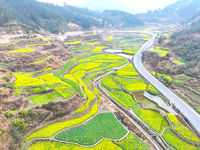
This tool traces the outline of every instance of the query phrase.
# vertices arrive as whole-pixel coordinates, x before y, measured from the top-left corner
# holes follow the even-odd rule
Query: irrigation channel
[[[122,50],[104,50],[104,52],[111,53],[127,58],[130,62],[132,62],[135,68],[140,75],[147,81],[152,85],[167,99],[177,112],[181,114],[185,119],[193,128],[198,135],[200,135],[200,117],[193,109],[177,96],[161,83],[146,70],[143,65],[141,60],[142,54],[147,49],[152,46],[157,36],[157,35],[150,33],[143,32],[127,31],[113,31],[111,32],[136,33],[141,33],[150,34],[152,37],[149,41],[144,44],[143,45],[141,49],[134,56],[127,55],[122,53]],[[155,147],[157,149],[162,150],[166,149],[170,149],[170,146],[164,141],[162,137],[157,134],[157,133],[147,126],[146,127],[145,123],[130,110],[129,110],[123,106],[110,96],[105,90],[101,88],[100,83],[101,79],[116,70],[118,70],[122,68],[120,67],[118,68],[114,68],[114,70],[107,73],[103,75],[98,77],[94,82],[95,87],[100,91],[103,96],[109,99],[112,103],[114,105],[136,126],[152,143]]]

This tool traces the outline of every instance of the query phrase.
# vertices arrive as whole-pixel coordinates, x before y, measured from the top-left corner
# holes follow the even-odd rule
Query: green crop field
[[[31,96],[30,96],[27,98],[35,104],[33,105],[37,105],[50,102],[54,102],[58,100],[58,98],[59,100],[61,96],[62,97],[59,93],[55,92],[54,93],[48,94],[43,94]]]
[[[76,58],[72,59],[68,62],[68,63],[63,65],[63,69],[55,73],[54,76],[59,77],[63,74],[71,67],[76,63]]]
[[[162,133],[164,129],[164,128],[168,127],[168,124],[166,120],[162,115],[155,111],[143,109],[133,109],[133,112],[145,122],[153,129],[159,133]]]
[[[178,138],[174,133],[172,133],[170,129],[166,129],[163,135],[162,136],[169,145],[174,148],[178,150],[199,150],[199,147],[197,147],[190,145],[187,143]]]
[[[75,89],[76,89],[76,90],[80,95],[83,99],[84,98],[84,94],[80,87],[80,85],[76,82],[78,81],[74,81],[68,78],[64,78],[60,77],[59,79],[64,82],[70,85]]]
[[[119,123],[112,113],[107,113],[103,114],[100,114],[97,116],[91,121],[85,125],[69,130],[57,136],[56,139],[59,140],[64,141],[77,143],[81,145],[93,145],[100,141],[101,139],[106,138],[112,139],[114,140],[122,138],[123,136],[127,134],[127,130]]]
[[[91,108],[90,112],[83,116],[79,118],[74,119],[64,122],[58,122],[47,126],[33,133],[26,138],[25,141],[28,141],[35,138],[47,138],[52,136],[58,132],[69,127],[77,125],[85,121],[94,115],[98,112],[98,107],[97,103],[95,104],[91,107]]]
[[[182,125],[176,117],[177,116],[171,115],[173,114],[169,114],[167,115],[170,121],[172,122],[174,130],[180,134],[186,139],[190,141],[196,142],[200,142],[194,134],[187,128]]]
[[[88,74],[84,77],[83,81],[89,90],[92,91],[93,90],[92,79],[96,76],[104,72],[93,72],[95,73]]]
[[[39,92],[52,89],[52,86],[45,86],[44,87],[34,88],[30,90],[33,92]]]
[[[118,146],[124,150],[150,150],[147,146],[142,143],[136,136],[131,133],[129,133],[129,134],[123,141],[115,142],[114,143]]]

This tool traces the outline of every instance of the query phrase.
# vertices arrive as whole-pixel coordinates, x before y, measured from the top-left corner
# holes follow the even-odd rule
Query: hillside
[[[186,68],[184,72],[189,75],[195,77],[200,77],[199,75],[200,73],[200,37],[199,35],[200,31],[200,27],[191,27],[191,28],[183,30],[179,32],[175,33],[171,36],[170,43],[169,41],[168,45],[173,48],[173,52],[177,55],[183,60],[184,60],[187,65],[186,64]]]
[[[66,6],[62,7],[55,5],[46,3],[42,3],[35,0],[0,0],[1,5],[0,6],[0,24],[1,26],[12,21],[17,21],[21,23],[35,28],[38,29],[42,28],[53,33],[57,33],[64,29],[67,30],[68,28],[68,23],[74,23],[78,25],[84,29],[88,29],[92,27],[93,26],[100,27],[104,27],[102,26],[106,24],[102,24],[103,20],[103,18],[108,21],[111,19],[107,19],[105,15],[102,13],[95,11],[91,11],[87,9],[74,7],[75,6],[64,5]],[[123,22],[123,18],[127,16],[128,15],[133,18],[133,15],[123,12],[125,13],[117,14],[118,16],[119,14],[118,20],[114,23]],[[137,21],[136,22],[132,21],[130,26],[133,26],[138,25],[137,20],[139,20],[135,18],[133,19]],[[115,26],[118,24],[116,24],[111,23],[111,24]],[[106,23],[110,24],[110,22]]]
[[[157,44],[155,44],[154,48],[149,51],[145,52],[144,57],[144,63],[146,67],[151,72],[156,72],[156,77],[173,91],[199,113],[200,113],[200,87],[199,89],[200,81],[200,41],[200,26],[196,27],[188,27],[182,30],[177,32],[170,31],[164,31],[157,40]],[[170,80],[170,85],[169,83]]]
[[[103,12],[104,20],[110,23],[115,27],[123,27],[128,28],[126,27],[140,26],[144,24],[141,20],[138,19],[133,15],[132,14],[121,11],[115,10],[107,10]]]
[[[138,14],[137,16],[141,19],[146,22],[163,23],[167,24],[174,23],[185,23],[193,20],[200,15],[195,16],[199,11],[200,1],[198,0],[180,0],[175,3],[168,6],[161,10],[149,11],[145,14]]]
[[[92,10],[97,10],[101,12],[103,12],[105,10],[118,10],[127,12],[132,13],[136,13],[140,11],[136,8],[132,8],[116,0],[108,0],[110,1],[104,0],[100,0],[102,1],[96,0],[92,0],[94,1],[89,1],[80,5],[80,7],[88,8]]]

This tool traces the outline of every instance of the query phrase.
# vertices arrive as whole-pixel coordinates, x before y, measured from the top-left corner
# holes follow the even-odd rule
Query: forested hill
[[[126,27],[124,28],[129,27],[135,25],[139,26],[145,24],[140,20],[138,19],[133,15],[132,14],[121,11],[115,10],[106,10],[103,12],[104,20],[109,22],[110,23],[114,26],[118,27],[120,25],[122,27]]]
[[[128,16],[126,15],[129,14],[124,12],[122,16],[120,13],[120,16],[117,21],[114,22],[118,23],[114,25],[112,19],[107,19],[107,18],[103,13],[87,10],[89,9],[79,8],[75,7],[66,5],[64,7],[56,6],[52,4],[44,3],[39,2],[35,0],[0,0],[0,26],[4,25],[4,24],[14,20],[14,21],[18,21],[24,24],[37,28],[42,28],[49,31],[53,33],[58,33],[62,28],[66,28],[69,22],[74,23],[80,26],[85,29],[87,29],[93,26],[102,27],[106,25],[111,24],[115,26],[119,23],[122,23],[119,25],[125,26],[122,24],[128,24],[124,21],[123,16],[124,15]],[[138,26],[144,24],[140,20],[136,18],[131,14],[129,16],[133,19],[131,22],[129,21],[128,25],[125,25],[126,27]]]
[[[200,35],[200,26],[196,27],[191,27],[175,33],[171,36],[169,43],[167,44],[172,50],[173,48],[173,52],[177,55],[187,64],[185,70],[184,70],[186,74],[187,74],[194,77],[199,77],[200,79]]]
[[[143,19],[143,21],[147,22],[162,23],[170,24],[173,23],[186,23],[191,22],[196,19],[199,15],[200,9],[200,0],[180,0],[175,3],[168,6],[163,9],[151,11],[149,11],[145,14],[138,14],[137,16]]]

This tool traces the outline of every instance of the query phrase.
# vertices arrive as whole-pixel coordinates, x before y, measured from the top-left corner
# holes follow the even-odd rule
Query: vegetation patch
[[[76,58],[74,58],[70,60],[69,63],[63,65],[63,69],[55,73],[54,76],[58,77],[65,73],[66,71],[76,63]]]
[[[79,113],[85,110],[88,106],[90,102],[96,98],[95,94],[89,90],[82,80],[81,78],[84,76],[85,72],[83,71],[78,71],[74,73],[73,76],[77,79],[79,83],[83,88],[85,95],[86,93],[87,98],[87,102],[80,108],[75,112]]]
[[[184,65],[186,65],[186,63],[182,61],[176,60],[172,61],[177,64]]]
[[[110,95],[121,104],[128,109],[133,108],[141,108],[141,106],[136,102],[135,101],[133,98],[133,96],[126,93],[122,91],[109,91],[108,94]]]
[[[37,86],[41,86],[45,84],[43,82],[42,80],[31,77],[26,76],[22,75],[15,75],[16,79],[16,81],[14,83],[16,88],[25,87]]]
[[[27,98],[35,104],[33,105],[38,105],[50,102],[54,102],[58,100],[59,97],[60,99],[61,95],[56,92],[53,93],[49,94],[43,94],[31,96],[30,96]]]
[[[123,53],[134,54],[136,54],[136,52],[128,50],[123,50]]]
[[[101,80],[102,85],[111,89],[122,89],[120,85],[119,85],[115,82],[113,81],[114,75],[109,74],[109,75],[106,76],[102,79]]]
[[[178,83],[184,83],[184,80],[176,80],[173,82]]]
[[[98,112],[98,107],[97,103],[95,104],[91,107],[91,108],[90,112],[83,116],[82,117],[71,120],[64,122],[58,122],[47,126],[39,130],[28,136],[25,140],[26,142],[32,139],[37,138],[47,138],[52,136],[58,132],[66,128],[77,125],[85,121],[94,115]]]
[[[116,73],[120,76],[138,76],[139,75],[133,67],[133,65],[131,64],[128,65],[119,70],[113,73]]]
[[[177,116],[168,113],[167,115],[169,119],[172,123],[175,131],[182,135],[184,138],[190,141],[196,142],[200,142],[199,141],[197,138],[189,129],[182,125],[176,117]]]
[[[27,53],[35,51],[33,50],[35,49],[30,49],[22,48],[17,50],[6,52],[7,53]]]
[[[76,90],[80,95],[83,99],[84,98],[84,94],[81,89],[79,85],[80,84],[78,84],[75,82],[67,78],[64,78],[60,77],[60,80],[74,87],[75,90],[76,88]]]
[[[148,90],[151,92],[158,94],[160,93],[150,84],[148,86]]]
[[[71,45],[80,44],[82,42],[80,41],[76,41],[72,42],[66,42],[63,44],[67,45]]]
[[[131,133],[129,133],[129,134],[123,141],[115,142],[114,143],[118,146],[124,150],[150,150],[147,146],[140,141],[136,136]]]
[[[81,145],[93,145],[100,141],[101,139],[106,138],[112,139],[115,140],[122,138],[123,136],[127,134],[127,130],[122,126],[120,122],[116,119],[112,113],[106,113],[104,114],[100,114],[97,116],[91,121],[85,125],[75,128],[74,128],[63,133],[56,137],[57,140],[65,141],[69,142],[73,142],[77,143]]]
[[[102,49],[107,48],[104,46],[97,46],[99,47],[94,47],[96,48],[91,51],[93,52],[101,52]]]
[[[134,78],[130,79],[123,78],[117,77],[115,77],[115,79],[119,84],[123,85],[125,89],[132,92],[139,91],[145,91],[147,87],[147,86],[146,84],[135,79]]]
[[[51,45],[51,43],[44,43],[42,44],[31,44],[25,45],[29,47],[36,46],[40,46]]]
[[[144,96],[142,92],[138,93],[136,93],[134,94],[137,101],[141,103],[141,105],[142,103],[144,107],[149,108],[155,109],[159,109],[158,105],[155,103],[151,101],[145,97]]]
[[[97,55],[93,55],[89,57],[85,58],[83,58],[79,59],[78,63],[94,62],[99,62],[101,60],[106,62],[109,61],[107,62],[112,62],[114,59],[115,63],[116,61],[125,59],[125,58],[118,56],[117,56],[113,54],[101,54]]]
[[[110,36],[106,38],[105,37],[104,41],[112,41],[113,40],[113,36]]]
[[[156,76],[160,79],[164,79],[165,78],[169,80],[170,83],[173,79],[171,77],[164,74],[161,74],[153,72],[152,74],[155,76]]]
[[[53,88],[52,86],[42,86],[44,87],[34,88],[30,90],[33,92],[39,92],[49,90]]]
[[[99,43],[97,42],[90,42],[92,43],[87,43],[87,45],[94,45]]]
[[[33,64],[40,64],[47,60],[52,58],[52,56],[49,56],[44,59],[40,60],[41,61],[30,63]]]
[[[157,49],[153,49],[149,51],[153,52],[157,52],[158,53],[162,56],[166,56],[169,52],[170,51],[161,50],[159,46],[158,45]]]
[[[49,85],[53,86],[55,83],[64,85],[69,86],[70,86],[70,85],[62,81],[57,77],[54,76],[50,73],[40,76],[36,77],[45,81],[44,82],[48,85]]]
[[[133,112],[145,122],[153,129],[159,133],[161,134],[163,132],[164,128],[168,127],[168,124],[165,118],[159,113],[155,111],[143,109],[133,109]]]
[[[106,139],[103,140],[97,145],[93,147],[86,147],[80,146],[73,144],[67,144],[56,142],[38,142],[31,147],[30,150],[45,150],[50,149],[59,150],[63,149],[61,150],[105,150],[109,148],[111,150],[121,150],[121,148],[116,145],[111,141]]]
[[[190,150],[199,150],[199,148],[191,145],[185,142],[180,139],[173,133],[172,133],[170,129],[166,129],[163,135],[162,136],[167,143],[172,147],[178,150],[187,150],[185,149]]]
[[[56,84],[55,89],[60,95],[62,95],[63,98],[68,99],[72,97],[73,95],[74,97],[74,92],[73,94],[74,89],[68,86],[68,87],[63,86],[59,85],[57,85]]]
[[[97,35],[97,33],[92,33],[94,34],[83,34],[82,36],[84,37]]]

